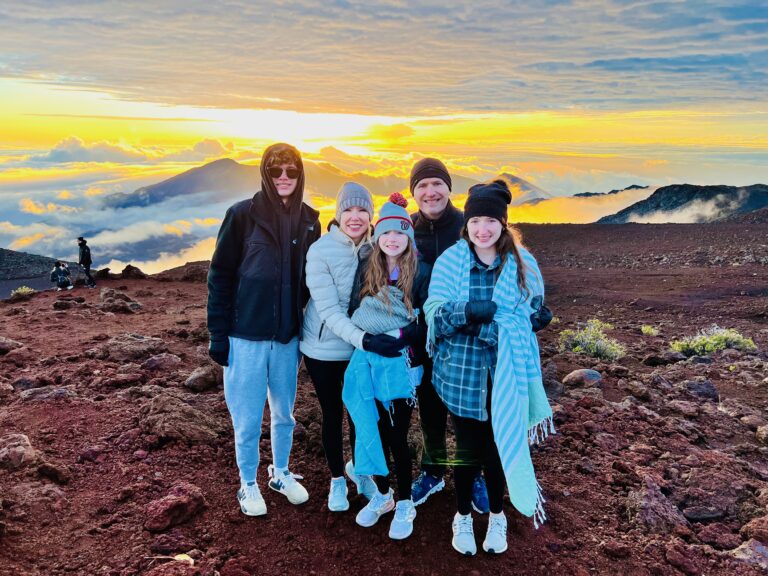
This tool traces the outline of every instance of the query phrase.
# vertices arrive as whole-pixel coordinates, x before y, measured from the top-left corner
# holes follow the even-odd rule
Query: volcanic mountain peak
[[[768,207],[768,185],[759,184],[743,187],[716,185],[703,186],[687,184],[676,184],[662,187],[646,198],[612,215],[601,218],[597,223],[707,223],[719,221],[734,215],[747,213]]]
[[[545,199],[552,198],[552,194],[533,184],[522,178],[509,173],[501,173],[498,178],[505,180],[508,184],[512,195],[512,206],[518,206],[526,203],[539,201]]]

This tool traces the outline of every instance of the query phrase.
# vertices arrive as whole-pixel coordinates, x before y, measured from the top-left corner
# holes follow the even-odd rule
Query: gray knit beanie
[[[341,214],[346,210],[354,206],[362,207],[372,219],[374,212],[373,200],[370,192],[363,186],[354,182],[347,182],[342,185],[337,194],[336,201],[336,210],[335,217],[337,222],[341,222]]]

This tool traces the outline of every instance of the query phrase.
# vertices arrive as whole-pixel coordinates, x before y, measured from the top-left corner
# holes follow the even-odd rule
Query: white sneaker
[[[385,514],[392,511],[395,507],[393,495],[393,491],[391,487],[386,495],[377,492],[365,507],[357,514],[356,519],[357,524],[363,527],[370,527],[376,524],[380,517]]]
[[[495,554],[499,554],[505,552],[508,546],[507,541],[507,521],[503,512],[498,514],[491,513],[489,516],[489,522],[485,539],[483,543],[483,550],[488,553]]]
[[[395,508],[395,514],[390,526],[389,535],[390,539],[401,540],[408,538],[413,533],[413,522],[416,516],[416,509],[412,499],[398,501]]]
[[[237,493],[237,498],[239,502],[241,510],[245,515],[252,516],[258,516],[265,515],[267,511],[266,505],[257,484],[254,482],[241,486]]]
[[[475,555],[477,551],[473,528],[473,520],[471,514],[463,515],[457,512],[453,520],[452,527],[453,535],[452,544],[453,548],[462,554],[469,556]]]
[[[309,497],[307,490],[302,485],[297,482],[297,479],[303,479],[303,477],[292,473],[287,470],[281,471],[277,470],[273,465],[268,465],[268,472],[270,479],[268,486],[272,489],[286,496],[291,503],[296,505],[301,504],[307,501]]]
[[[356,475],[352,461],[348,461],[345,466],[345,472],[350,479],[355,485],[358,494],[362,495],[370,501],[378,491],[376,487],[375,483],[371,477],[367,475]]]
[[[328,498],[328,507],[330,511],[335,512],[345,511],[349,509],[349,502],[347,498],[348,490],[346,480],[343,476],[339,478],[332,478]]]
[[[75,287],[72,285],[71,285],[67,287],[67,290],[71,290]]]

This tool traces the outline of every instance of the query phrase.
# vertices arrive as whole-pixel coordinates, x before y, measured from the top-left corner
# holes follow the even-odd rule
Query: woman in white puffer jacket
[[[358,492],[370,498],[376,489],[371,477],[355,475],[352,461],[344,465],[343,446],[343,425],[344,409],[341,397],[344,373],[355,348],[362,349],[365,333],[353,324],[348,315],[350,295],[359,260],[359,252],[370,249],[370,224],[374,208],[370,192],[358,183],[347,182],[338,191],[336,203],[336,219],[330,223],[329,232],[311,245],[306,258],[306,282],[311,295],[304,316],[300,349],[304,356],[305,365],[313,382],[322,411],[322,443],[331,474],[331,483],[327,504],[332,512],[348,510],[347,486],[343,471],[355,482]],[[348,417],[352,451],[354,454],[354,429]]]

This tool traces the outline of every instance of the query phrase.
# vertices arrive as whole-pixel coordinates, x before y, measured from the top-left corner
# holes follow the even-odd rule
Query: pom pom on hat
[[[392,203],[407,209],[408,204],[408,200],[399,192],[394,192],[389,196],[388,201]]]

